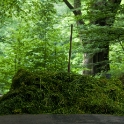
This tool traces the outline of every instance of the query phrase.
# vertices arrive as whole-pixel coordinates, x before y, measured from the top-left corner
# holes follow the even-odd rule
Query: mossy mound
[[[124,86],[124,74],[122,74],[119,78],[121,81]]]
[[[104,79],[98,79],[91,77],[87,76],[83,76],[76,74],[70,74],[63,72],[42,72],[33,74],[33,73],[20,69],[13,78],[12,84],[9,92],[3,96],[0,100],[0,113],[1,115],[8,114],[19,114],[23,113],[34,114],[48,113],[67,114],[85,113],[110,114],[124,114],[124,99],[123,101],[124,95],[123,86],[121,82],[119,80],[115,79],[108,80],[103,78]]]

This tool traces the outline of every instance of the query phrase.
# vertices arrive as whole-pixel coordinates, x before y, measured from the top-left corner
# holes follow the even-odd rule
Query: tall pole
[[[70,39],[70,43],[69,54],[68,67],[68,73],[70,73],[71,69],[70,70],[71,66],[71,59],[72,47],[72,38],[73,28],[73,24],[71,24],[71,30]]]

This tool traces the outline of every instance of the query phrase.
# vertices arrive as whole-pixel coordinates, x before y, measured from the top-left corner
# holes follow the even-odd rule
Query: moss
[[[123,85],[124,85],[124,74],[122,74],[119,78]]]
[[[92,77],[79,75],[77,74],[69,74],[65,72],[42,72],[33,74],[33,73],[23,70],[19,70],[15,75],[13,79],[11,88],[9,92],[3,96],[0,100],[0,114],[17,114],[26,113],[30,114],[49,113],[70,114],[79,113],[77,114],[85,113],[89,113],[110,114],[124,114],[124,99],[123,101],[124,95],[123,86],[121,82],[120,81],[116,79],[112,79],[110,80],[102,78],[103,79],[97,79]]]
[[[37,74],[34,74],[26,70],[22,69],[18,70],[16,74],[14,76],[12,80],[11,89],[12,90],[14,90],[20,88],[20,86],[24,85],[29,86],[34,84],[40,80],[38,76],[35,75]]]

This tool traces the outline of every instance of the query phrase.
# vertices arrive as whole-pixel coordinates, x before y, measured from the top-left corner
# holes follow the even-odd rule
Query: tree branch
[[[70,4],[68,0],[63,0],[63,2],[67,5],[70,10],[72,10],[72,12],[73,12],[75,16],[81,15],[82,14],[81,11],[76,11],[74,7]],[[78,20],[80,24],[84,24],[83,20],[81,19],[79,20]]]
[[[76,10],[74,10],[74,7],[70,4],[68,0],[63,0],[63,2],[67,5],[70,10],[72,10],[72,11],[76,17],[78,14]]]

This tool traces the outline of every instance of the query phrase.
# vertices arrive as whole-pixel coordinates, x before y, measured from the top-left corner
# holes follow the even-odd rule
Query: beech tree
[[[108,72],[106,71],[110,70],[109,55],[109,47],[110,41],[105,39],[102,39],[102,41],[98,39],[94,40],[90,39],[90,40],[83,41],[83,45],[84,49],[90,49],[85,51],[84,56],[83,65],[88,69],[83,71],[83,74],[88,74],[94,75],[98,73],[104,72]],[[89,5],[90,5],[88,12],[89,16],[90,14],[89,24],[91,25],[95,25],[104,29],[103,32],[107,29],[103,27],[105,27],[109,28],[112,27],[115,20],[115,17],[118,10],[118,8],[121,2],[121,0],[90,0],[88,4]],[[82,8],[82,1],[80,0],[76,0],[72,1],[74,2],[73,6],[68,0],[63,0],[63,1],[73,13],[76,18],[77,25],[79,29],[79,35],[82,43],[82,38],[83,33],[82,31],[82,27],[86,24],[83,18]],[[96,46],[100,49],[94,52],[92,51],[97,48],[93,44],[92,46],[88,48],[87,45],[88,47],[91,43],[96,44],[102,44],[98,46]],[[102,34],[102,31],[101,32]],[[110,34],[111,36],[111,33]]]

